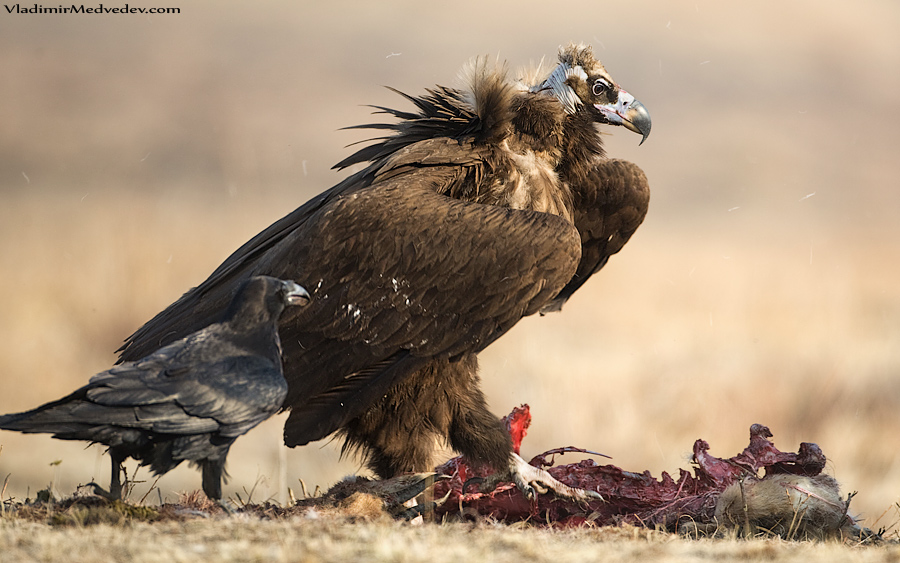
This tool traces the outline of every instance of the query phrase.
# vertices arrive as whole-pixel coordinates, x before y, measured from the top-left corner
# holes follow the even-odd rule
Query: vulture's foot
[[[376,514],[386,514],[399,519],[412,520],[421,515],[430,513],[438,506],[442,505],[449,495],[441,499],[434,499],[427,494],[435,482],[450,479],[450,477],[432,472],[400,475],[392,478],[381,480],[371,480],[359,477],[345,479],[330,489],[325,496],[331,499],[334,504],[349,513],[363,517],[370,517]]]
[[[508,470],[505,474],[501,473],[496,473],[483,479],[472,479],[465,484],[463,490],[467,485],[481,481],[480,491],[485,492],[493,491],[500,482],[513,482],[528,500],[534,500],[537,494],[546,494],[551,491],[560,497],[567,498],[582,502],[586,502],[594,500],[604,500],[602,496],[596,492],[569,486],[557,480],[546,470],[532,466],[517,454],[513,453]]]
[[[432,487],[438,481],[449,479],[447,475],[439,475],[431,472],[399,476],[389,480],[378,482],[381,486],[372,491],[382,498],[385,510],[395,518],[407,520],[412,520],[417,517],[431,512],[446,501],[449,496],[450,492],[441,499],[416,499],[422,494]]]
[[[434,499],[421,502],[414,498],[391,510],[390,513],[396,518],[411,521],[415,519],[431,513],[436,509],[444,504],[452,493],[452,489],[448,489],[447,493],[439,499]]]

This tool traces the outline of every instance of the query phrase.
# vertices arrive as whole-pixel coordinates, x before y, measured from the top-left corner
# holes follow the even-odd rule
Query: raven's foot
[[[93,493],[98,496],[106,499],[110,501],[122,501],[121,488],[117,491],[112,487],[110,491],[108,491],[103,488],[98,484],[94,482],[90,482],[85,486],[89,486],[93,488]]]
[[[211,499],[229,515],[234,515],[238,513],[237,507],[232,501],[225,499]]]

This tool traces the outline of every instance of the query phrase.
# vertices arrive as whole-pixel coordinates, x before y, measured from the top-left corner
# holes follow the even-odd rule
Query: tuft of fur
[[[854,521],[847,513],[849,498],[845,501],[841,498],[838,484],[831,476],[821,475],[811,477],[787,474],[775,474],[760,480],[752,479],[730,485],[720,496],[716,504],[715,517],[721,530],[732,530],[747,538],[762,533],[771,533],[787,539],[823,539],[831,537],[850,537],[859,532]]]

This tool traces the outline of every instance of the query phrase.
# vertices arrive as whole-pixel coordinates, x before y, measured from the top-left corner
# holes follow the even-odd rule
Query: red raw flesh
[[[681,468],[677,482],[665,471],[658,480],[647,471],[640,473],[629,472],[612,465],[599,465],[589,459],[566,465],[553,466],[555,456],[568,452],[593,453],[577,448],[558,448],[536,456],[529,462],[533,466],[546,468],[553,477],[568,485],[600,493],[605,501],[580,502],[551,495],[540,495],[530,503],[512,483],[502,483],[490,492],[479,492],[474,484],[463,493],[463,484],[473,477],[483,477],[493,472],[485,466],[473,467],[461,456],[452,459],[435,470],[452,478],[435,484],[434,496],[439,499],[449,492],[449,497],[435,512],[439,518],[446,514],[478,515],[506,522],[529,520],[533,523],[576,526],[592,522],[597,525],[628,523],[636,525],[674,529],[680,521],[708,522],[712,520],[718,496],[730,485],[746,475],[761,477],[765,474],[787,473],[808,476],[818,475],[824,469],[826,458],[816,444],[802,443],[797,454],[780,452],[768,438],[773,436],[767,427],[755,423],[750,430],[750,444],[743,452],[729,459],[721,459],[709,454],[709,443],[698,439],[693,446],[693,474]],[[531,420],[528,405],[516,408],[504,419],[513,441],[514,451],[518,452]]]

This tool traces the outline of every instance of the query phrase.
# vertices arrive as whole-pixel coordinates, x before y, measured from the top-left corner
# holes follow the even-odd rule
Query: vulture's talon
[[[592,500],[603,500],[602,496],[596,492],[569,486],[557,480],[545,470],[532,466],[517,454],[512,454],[509,470],[509,475],[528,500],[534,500],[536,492],[540,494],[546,494],[551,491],[558,496],[584,502]]]
[[[461,490],[461,494],[465,494],[468,487],[470,486],[477,485],[479,492],[484,492],[486,480],[484,477],[472,477],[463,482]],[[488,490],[492,490],[496,486],[496,482],[488,489]]]
[[[403,475],[387,480],[369,482],[365,488],[365,492],[379,497],[382,501],[384,510],[396,518],[411,520],[418,516],[432,512],[436,507],[441,505],[449,498],[449,494],[436,501],[418,497],[433,487],[436,482],[450,479],[450,476],[429,472],[414,474]]]
[[[528,485],[523,485],[519,487],[525,497],[527,501],[534,501],[536,498],[536,493],[534,488]]]
[[[438,481],[448,480],[451,477],[431,472],[424,472],[400,477],[396,479],[396,485],[384,492],[389,494],[393,506],[400,506],[409,501],[411,501],[430,488]]]
[[[431,513],[436,509],[442,506],[449,498],[453,490],[449,488],[447,492],[442,498],[424,503],[418,503],[403,510],[398,512],[393,512],[393,516],[396,518],[410,521],[420,516]]]

